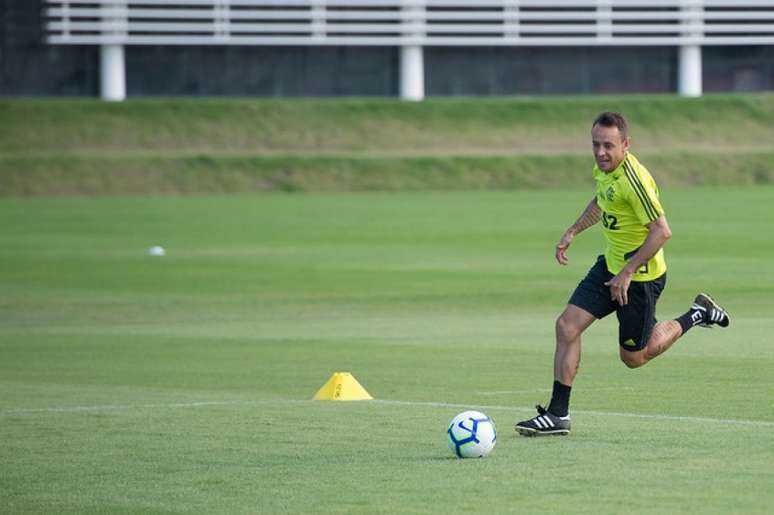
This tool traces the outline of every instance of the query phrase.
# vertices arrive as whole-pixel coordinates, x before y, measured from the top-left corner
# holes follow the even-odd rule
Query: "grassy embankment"
[[[662,185],[764,183],[774,182],[774,151],[768,142],[774,141],[774,95],[710,96],[700,99],[652,96],[561,98],[435,99],[416,104],[384,99],[320,100],[193,99],[133,100],[117,105],[88,100],[0,100],[0,196],[45,195],[224,193],[262,191],[325,191],[507,189],[587,185],[590,165],[588,127],[595,114],[607,108],[624,112],[631,121],[634,148]]]

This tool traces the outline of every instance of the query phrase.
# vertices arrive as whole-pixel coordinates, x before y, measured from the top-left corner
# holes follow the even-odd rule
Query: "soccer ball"
[[[492,450],[496,442],[496,430],[493,420],[478,411],[465,411],[454,417],[448,427],[447,432],[449,448],[458,458],[486,457]]]

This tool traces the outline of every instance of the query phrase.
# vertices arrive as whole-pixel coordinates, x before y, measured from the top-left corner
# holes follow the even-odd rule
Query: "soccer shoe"
[[[537,405],[538,416],[532,418],[515,424],[515,430],[522,435],[530,437],[533,436],[563,435],[569,434],[571,425],[569,416],[563,417],[556,416],[548,412],[544,407]]]
[[[723,327],[728,327],[730,320],[728,313],[721,307],[706,293],[700,293],[695,299],[691,309],[699,311],[703,316],[703,321],[697,324],[702,327],[709,327],[716,325]]]

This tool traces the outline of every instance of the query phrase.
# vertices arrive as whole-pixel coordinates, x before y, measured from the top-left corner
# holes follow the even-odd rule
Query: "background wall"
[[[339,96],[354,95],[377,96],[396,96],[398,92],[398,49],[387,47],[195,47],[134,47],[126,47],[127,91],[128,96],[201,95],[253,95],[282,97],[303,96]]]
[[[552,47],[548,48],[510,47],[433,48],[425,48],[426,78],[429,95],[482,95],[616,93],[666,93],[676,91],[677,52],[675,48]]]
[[[774,46],[739,46],[737,47],[704,47],[703,52],[703,67],[704,88],[706,92],[730,92],[769,91],[774,90]]]
[[[99,90],[98,48],[92,47],[49,46],[43,43],[41,12],[42,6],[40,0],[0,0],[0,95],[41,95],[96,96]]]

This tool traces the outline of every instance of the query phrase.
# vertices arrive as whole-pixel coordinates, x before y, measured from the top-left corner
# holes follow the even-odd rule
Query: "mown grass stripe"
[[[39,408],[21,408],[0,411],[2,415],[93,412],[121,410],[200,408],[218,406],[244,406],[267,405],[297,405],[310,404],[324,401],[316,401],[301,399],[273,399],[271,400],[250,400],[202,401],[167,403],[111,405],[75,406],[58,406]],[[590,410],[572,410],[572,414],[600,417],[616,417],[671,421],[676,422],[709,423],[769,427],[774,427],[774,421],[688,416],[677,416],[673,415],[617,412]],[[402,406],[418,406],[440,408],[495,410],[521,412],[533,412],[534,408],[518,406],[502,405],[477,405],[431,401],[416,401],[385,399],[376,399],[362,402]]]

